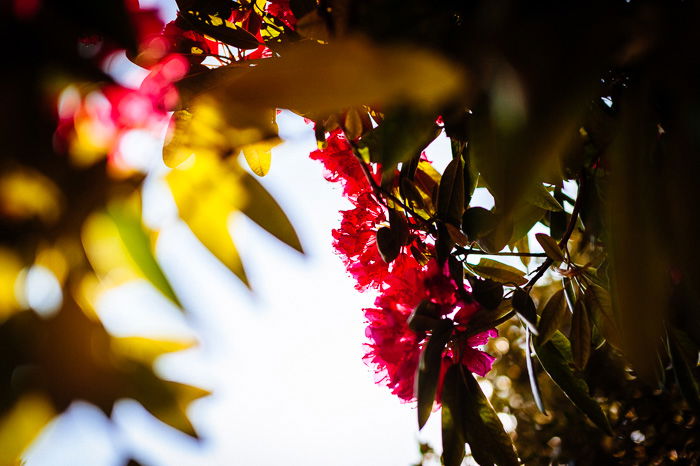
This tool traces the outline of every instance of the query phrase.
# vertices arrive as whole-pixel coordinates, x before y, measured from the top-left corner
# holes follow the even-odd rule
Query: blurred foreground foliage
[[[700,303],[696,211],[700,195],[696,179],[700,147],[700,58],[693,45],[700,43],[700,5],[693,1],[625,0],[527,3],[504,0],[431,2],[397,0],[177,1],[180,12],[171,35],[135,2],[23,1],[3,1],[0,34],[8,46],[0,86],[5,115],[1,123],[0,196],[0,459],[7,463],[20,454],[48,420],[79,398],[110,412],[116,399],[135,398],[159,419],[191,435],[197,435],[185,414],[188,403],[207,392],[158,378],[151,366],[157,355],[192,343],[118,339],[105,331],[94,308],[100,292],[135,278],[145,278],[178,307],[179,302],[154,254],[155,233],[141,223],[138,193],[143,174],[124,166],[117,149],[121,132],[141,128],[114,95],[129,95],[103,70],[108,51],[122,51],[165,83],[154,93],[142,86],[154,117],[172,118],[163,153],[168,182],[181,217],[205,246],[247,284],[245,272],[227,224],[231,215],[240,211],[293,249],[303,250],[289,219],[257,180],[271,169],[271,150],[278,142],[276,109],[290,109],[314,122],[320,145],[328,132],[341,129],[361,161],[381,164],[383,177],[377,191],[397,213],[379,248],[388,263],[400,246],[401,217],[436,237],[437,256],[460,284],[466,279],[484,311],[469,324],[484,330],[500,324],[503,337],[491,343],[502,358],[488,378],[495,388],[491,401],[497,412],[514,414],[518,428],[512,434],[520,459],[529,464],[572,461],[579,464],[698,462]],[[474,416],[495,430],[489,405],[471,378],[447,373],[444,403],[452,418],[443,424],[447,464],[460,464],[466,440],[481,464],[515,462],[508,437],[485,438],[462,420]],[[62,287],[61,308],[49,315],[33,313],[22,288],[27,276],[36,266],[48,270]],[[441,132],[451,139],[453,160],[441,176],[420,163],[420,152]],[[475,189],[486,188],[496,203],[489,210],[470,202]],[[489,258],[473,261],[473,256],[521,255],[524,270]],[[105,115],[89,110],[100,91],[111,103]],[[78,100],[67,119],[59,104]],[[529,252],[534,239],[543,253]],[[548,234],[527,235],[536,226]],[[418,401],[431,408],[434,398]],[[479,441],[493,442],[485,452]]]

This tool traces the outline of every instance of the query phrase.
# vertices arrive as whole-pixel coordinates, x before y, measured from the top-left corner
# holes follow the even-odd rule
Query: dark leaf
[[[406,219],[404,215],[397,211],[393,209],[389,209],[389,218],[390,228],[401,246],[409,244],[409,235],[408,224]]]
[[[462,229],[470,241],[475,241],[483,237],[492,231],[498,223],[496,217],[491,211],[481,207],[473,207],[466,210],[462,217]]]
[[[504,290],[502,284],[490,279],[481,279],[474,277],[470,277],[469,281],[472,288],[472,295],[477,302],[487,309],[496,309],[503,299]]]
[[[392,173],[398,163],[408,161],[419,155],[427,145],[437,137],[441,130],[434,122],[434,115],[418,113],[403,110],[398,110],[386,115],[382,124],[363,136],[359,143],[360,151],[367,151],[372,162],[380,163],[385,173]]]
[[[520,288],[516,288],[513,293],[512,300],[513,308],[521,320],[532,333],[536,335],[539,333],[536,326],[537,318],[537,314],[535,305],[529,294]]]
[[[424,349],[421,354],[416,379],[417,386],[416,386],[418,421],[419,430],[423,427],[431,414],[436,395],[442,361],[442,355],[452,333],[452,322],[442,318],[438,322]]]
[[[532,355],[531,334],[527,329],[526,332],[525,356],[531,390],[535,403],[540,412],[546,415],[547,414],[542,400],[539,385],[537,379],[537,374],[535,373]]]
[[[465,448],[466,440],[464,424],[466,420],[464,418],[461,405],[463,402],[460,392],[464,391],[463,385],[461,385],[460,376],[458,369],[456,375],[454,368],[458,366],[453,366],[448,369],[443,383],[441,416],[442,432],[442,446],[443,448],[442,459],[445,466],[460,466],[465,455]]]
[[[537,343],[541,345],[547,342],[552,336],[561,326],[566,315],[567,307],[567,302],[564,290],[562,289],[552,295],[543,309],[538,326],[539,332]]]
[[[392,262],[399,255],[401,244],[399,240],[392,230],[388,227],[380,227],[376,234],[376,242],[378,250],[383,260],[388,264]]]
[[[292,12],[297,19],[301,18],[305,15],[316,9],[316,0],[290,0],[289,5]]]
[[[459,465],[464,455],[464,440],[469,443],[473,457],[481,465],[519,465],[517,454],[510,438],[493,408],[482,392],[473,375],[461,365],[453,365],[447,370],[443,387],[443,411],[446,405],[452,422],[447,425],[453,429],[446,440],[445,420],[443,417],[443,457],[446,465]],[[463,429],[463,435],[459,434],[458,429]]]
[[[424,299],[412,312],[407,321],[409,328],[415,332],[423,332],[435,329],[440,321],[439,306],[426,299]]]
[[[463,171],[463,163],[461,158],[454,158],[446,167],[440,181],[438,190],[437,207],[438,217],[447,222],[457,226],[461,225],[462,215],[464,211],[464,203],[465,195]]]
[[[591,351],[592,334],[589,314],[584,300],[578,300],[574,309],[573,313],[570,336],[571,345],[573,360],[578,369],[583,370],[587,364]]]
[[[696,376],[693,369],[696,365],[697,357],[697,352],[694,352],[694,359],[688,361],[685,356],[682,349],[679,336],[681,332],[671,327],[668,332],[668,347],[675,376],[681,392],[691,408],[697,412],[700,412],[700,388]]]
[[[587,384],[581,376],[573,371],[572,367],[573,363],[570,343],[562,333],[556,332],[546,344],[534,346],[536,354],[546,372],[567,396],[592,422],[609,435],[613,434],[607,418],[599,405],[589,394],[589,389]]]
[[[257,179],[245,172],[241,178],[241,183],[248,193],[248,201],[241,209],[242,212],[264,229],[284,243],[302,253],[304,252],[299,239],[290,221],[282,209],[275,200],[261,184]]]

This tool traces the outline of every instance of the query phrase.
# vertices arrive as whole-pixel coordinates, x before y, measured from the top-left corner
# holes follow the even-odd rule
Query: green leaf
[[[600,406],[589,394],[589,387],[583,378],[572,370],[573,363],[570,344],[564,335],[556,331],[549,341],[542,345],[534,345],[535,351],[543,367],[552,379],[574,404],[580,410],[597,426],[609,435],[613,434],[608,420]]]
[[[540,412],[546,415],[547,413],[543,403],[539,386],[537,379],[537,374],[535,373],[532,355],[531,336],[532,335],[530,331],[526,329],[525,355],[526,359],[526,363],[531,390],[535,403]]]
[[[270,233],[281,241],[299,252],[304,253],[302,246],[295,230],[285,213],[275,200],[260,183],[260,182],[248,173],[243,173],[240,180],[241,185],[247,194],[247,202],[241,207],[241,211],[261,227]]]
[[[463,163],[460,157],[453,159],[446,167],[439,183],[437,202],[437,209],[438,217],[444,221],[452,224],[458,226],[462,224],[462,217],[464,210],[465,194],[463,168]]]
[[[620,332],[613,313],[611,298],[608,291],[604,288],[594,283],[589,283],[584,296],[587,305],[596,326],[604,338],[617,348],[620,348]]]
[[[536,335],[539,333],[536,325],[537,319],[537,314],[535,305],[529,294],[520,288],[516,288],[513,293],[512,300],[513,307],[516,313],[524,324],[525,324],[529,331]]]
[[[420,429],[424,426],[431,414],[436,395],[442,361],[442,355],[452,333],[452,322],[445,319],[440,319],[421,354],[416,376],[417,388],[416,386],[417,401],[418,425]]]
[[[679,337],[683,333],[676,329],[670,328],[668,334],[668,348],[675,376],[681,392],[691,408],[697,412],[700,412],[700,388],[693,369],[696,363],[697,357],[697,351],[694,351],[695,361],[688,361],[684,356]]]
[[[165,296],[179,307],[182,307],[175,293],[157,261],[153,253],[151,242],[140,218],[139,211],[129,207],[126,203],[119,203],[113,202],[107,208],[107,212],[116,226],[120,237],[129,255],[149,282]]]
[[[566,316],[567,306],[567,302],[564,290],[563,288],[552,295],[543,309],[538,326],[539,332],[537,343],[541,345],[547,342],[561,326]]]
[[[525,285],[527,282],[523,272],[516,268],[487,258],[482,258],[477,265],[471,264],[467,264],[470,269],[475,273],[481,277],[493,280],[500,283],[513,283],[520,286]]]
[[[556,264],[565,261],[565,257],[564,253],[561,249],[556,241],[548,235],[543,233],[537,233],[535,236],[537,240],[547,255]]]
[[[461,365],[452,365],[446,372],[443,387],[443,457],[446,466],[459,465],[464,457],[464,440],[469,443],[473,458],[482,466],[498,464],[502,466],[519,465],[518,457],[511,439],[505,431],[501,422],[493,408],[484,395],[473,375]],[[445,407],[447,407],[448,423],[445,418]]]
[[[573,360],[578,369],[583,370],[587,363],[591,353],[592,330],[588,311],[584,300],[578,300],[574,309],[573,313],[570,336]]]

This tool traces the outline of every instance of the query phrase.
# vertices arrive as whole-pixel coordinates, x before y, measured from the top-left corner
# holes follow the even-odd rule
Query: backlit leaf
[[[540,412],[546,415],[547,414],[543,403],[536,373],[534,367],[532,355],[532,347],[531,343],[532,339],[531,332],[526,329],[525,355],[529,381],[530,382],[531,392],[536,405]]]
[[[570,337],[573,359],[576,366],[580,370],[584,369],[590,356],[591,350],[592,329],[590,322],[590,317],[584,300],[578,300],[573,312]]]
[[[533,346],[537,355],[543,367],[552,379],[575,405],[585,414],[602,430],[612,436],[612,431],[609,423],[599,404],[590,396],[588,386],[583,378],[572,370],[573,362],[570,343],[562,333],[556,332],[546,344]]]
[[[560,212],[564,210],[562,206],[544,186],[540,184],[527,199],[531,204],[546,210],[556,212]]]
[[[152,243],[141,220],[139,207],[133,204],[141,199],[137,199],[130,202],[113,202],[108,206],[107,211],[115,225],[128,254],[146,278],[165,296],[179,307],[181,305],[170,284],[154,256]]]
[[[271,149],[280,141],[266,141],[244,146],[242,149],[244,156],[249,166],[254,173],[259,176],[264,176],[269,172],[271,161]]]
[[[338,40],[324,46],[307,41],[297,42],[286,47],[280,58],[267,59],[245,73],[236,75],[225,85],[222,94],[226,103],[232,101],[244,105],[271,108],[286,108],[308,113],[330,113],[365,104],[384,106],[399,102],[426,108],[435,107],[457,93],[462,86],[463,75],[452,64],[430,52],[418,49],[398,46],[380,47],[364,40],[355,38]]]
[[[537,233],[535,236],[538,242],[541,246],[549,258],[556,264],[564,261],[565,259],[564,253],[559,246],[555,240],[548,235],[543,233]]]
[[[517,285],[525,285],[527,281],[524,276],[523,272],[516,268],[488,258],[481,258],[478,265],[468,264],[468,267],[481,277],[490,279],[500,283],[513,283]]]
[[[550,297],[542,312],[538,326],[539,334],[537,341],[539,345],[545,344],[561,326],[566,316],[567,307],[567,303],[564,290],[560,289]]]

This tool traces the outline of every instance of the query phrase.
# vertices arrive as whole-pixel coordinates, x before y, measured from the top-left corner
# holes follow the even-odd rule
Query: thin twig
[[[565,250],[569,239],[575,228],[581,207],[583,197],[582,193],[584,188],[583,175],[579,179],[579,187],[576,200],[571,214],[571,218],[567,227],[567,229],[559,242],[559,247]],[[544,274],[549,267],[553,264],[553,260],[551,258],[547,258],[536,270],[534,275],[524,287],[526,289],[531,289],[534,285]]]
[[[471,254],[476,255],[504,256],[523,257],[548,257],[545,253],[516,252],[506,252],[490,253],[482,250],[470,248],[468,249],[459,246],[455,246],[455,250],[459,253],[467,255]]]

